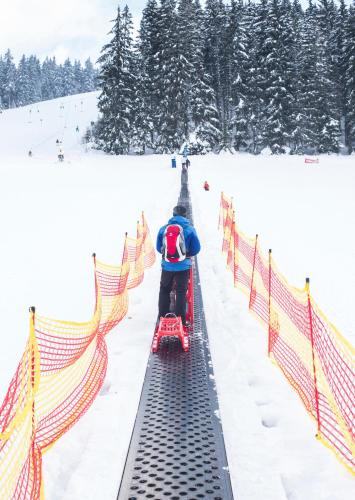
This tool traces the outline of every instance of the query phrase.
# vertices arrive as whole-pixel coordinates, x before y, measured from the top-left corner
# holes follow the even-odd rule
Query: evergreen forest
[[[57,64],[55,57],[51,58],[46,58],[42,64],[36,56],[32,55],[27,58],[24,54],[16,67],[10,49],[4,55],[0,55],[0,110],[31,104],[37,102],[79,93],[92,91],[97,89],[97,72],[89,58],[87,59],[83,68],[80,61],[75,61],[73,65],[69,58],[62,64]]]
[[[243,151],[258,154],[263,151],[279,154],[351,153],[355,146],[355,2],[349,3],[326,0],[310,1],[306,8],[297,0],[230,0],[206,0],[203,6],[198,0],[146,0],[138,33],[134,33],[132,17],[128,7],[118,7],[110,35],[110,41],[103,48],[99,59],[100,117],[94,128],[96,147],[110,154],[176,153],[187,143],[191,154],[224,151]]]

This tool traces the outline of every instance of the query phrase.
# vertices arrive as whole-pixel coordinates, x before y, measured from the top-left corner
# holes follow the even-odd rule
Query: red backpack
[[[185,240],[184,236],[183,229],[180,225],[176,224],[172,224],[167,226],[164,232],[163,236],[162,255],[164,260],[168,262],[174,263],[179,262],[185,260],[186,256],[186,249]]]

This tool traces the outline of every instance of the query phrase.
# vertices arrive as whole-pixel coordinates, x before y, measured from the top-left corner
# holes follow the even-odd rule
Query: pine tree
[[[134,134],[132,127],[134,120],[135,87],[134,62],[132,43],[132,19],[127,5],[122,12],[118,6],[117,15],[111,32],[113,36],[111,42],[105,45],[102,50],[102,54],[98,61],[101,65],[100,78],[100,84],[101,92],[98,105],[102,115],[96,127],[95,131],[97,146],[107,152],[115,154],[125,154],[129,152],[132,138]]]
[[[32,55],[29,59],[30,79],[31,77],[33,92],[33,96],[34,102],[38,102],[42,100],[42,93],[41,89],[42,83],[42,75],[41,64],[38,58]]]
[[[249,102],[253,80],[252,77],[252,51],[253,43],[252,22],[250,5],[244,7],[242,1],[240,0],[238,2],[232,1],[231,6],[231,19],[234,26],[231,67],[232,71],[231,94],[232,113],[230,123],[231,143],[235,150],[247,149],[249,140],[249,133],[248,126],[250,115],[250,104]]]
[[[225,47],[227,42],[227,17],[225,6],[222,0],[207,0],[205,10],[205,18],[204,27],[205,35],[204,62],[207,74],[211,76],[211,84],[216,97],[216,105],[218,113],[219,123],[218,127],[222,132],[223,136],[220,142],[220,149],[224,149],[230,147],[229,127],[230,109],[230,104],[228,100],[231,93],[231,71],[230,50],[225,53]],[[228,42],[231,43],[230,36]]]
[[[301,61],[299,69],[298,84],[296,95],[296,106],[298,125],[298,130],[294,131],[293,137],[294,143],[294,149],[296,153],[314,152],[317,144],[317,137],[319,133],[318,124],[318,112],[320,96],[320,92],[317,73],[317,27],[315,14],[316,8],[310,0],[309,6],[306,11],[304,17],[301,30],[300,48],[301,56]]]
[[[154,130],[153,123],[151,118],[149,105],[150,101],[146,85],[147,83],[146,75],[144,72],[144,62],[141,54],[137,49],[134,54],[134,73],[136,76],[134,98],[134,102],[133,106],[135,111],[134,116],[132,140],[131,142],[132,147],[136,154],[144,154],[148,148],[150,149],[154,149]]]
[[[137,62],[139,66],[139,79],[137,83],[137,95],[136,97],[139,109],[139,115],[137,115],[136,136],[137,147],[140,149],[147,147],[155,149],[158,134],[158,130],[160,98],[159,94],[160,82],[158,71],[158,63],[157,59],[160,48],[160,42],[158,33],[159,29],[159,20],[160,12],[156,0],[148,0],[147,5],[143,11],[139,34],[139,38],[137,42]]]
[[[344,0],[340,0],[340,6],[335,15],[335,20],[333,46],[333,54],[332,59],[334,78],[337,85],[338,108],[341,119],[340,123],[345,146],[347,146],[348,129],[348,125],[346,103],[346,64],[345,60],[346,42],[346,28],[348,21],[348,12]]]
[[[82,87],[81,91],[84,92],[90,92],[97,89],[97,76],[96,71],[89,57],[85,62],[84,68],[82,72]]]
[[[213,150],[219,150],[222,138],[222,134],[216,103],[216,96],[211,84],[212,80],[211,76],[204,66],[204,49],[205,45],[204,32],[204,15],[199,0],[195,0],[189,7],[190,15],[186,12],[185,17],[191,17],[194,21],[182,29],[183,37],[188,31],[189,52],[189,59],[193,68],[190,75],[189,114],[191,123],[188,140],[189,148],[191,154],[203,154]]]
[[[75,69],[71,62],[69,58],[67,58],[64,63],[62,67],[61,76],[61,96],[73,95],[77,92],[75,74]]]
[[[42,77],[41,90],[43,99],[46,100],[52,99],[60,95],[57,88],[57,66],[55,58],[52,59],[46,58],[42,65]]]
[[[350,155],[355,148],[355,7],[351,6],[349,9],[349,14],[345,28],[345,33],[346,39],[345,43],[344,58],[345,79],[344,83],[345,91],[345,101],[344,105],[345,113],[346,144]]]
[[[307,119],[305,113],[305,109],[310,103],[306,102],[307,98],[305,88],[307,84],[309,76],[306,69],[304,72],[305,63],[304,56],[306,51],[305,47],[309,50],[311,46],[302,46],[305,40],[303,36],[304,34],[305,16],[301,6],[298,0],[293,0],[290,12],[290,19],[292,24],[293,36],[293,44],[291,58],[293,62],[290,73],[290,86],[293,97],[290,119],[289,144],[291,154],[302,154],[307,143],[307,137],[306,133],[307,127]]]
[[[73,72],[74,79],[73,86],[73,94],[77,94],[83,92],[84,92],[84,86],[83,71],[80,60],[76,60],[74,61]]]
[[[16,67],[13,61],[13,57],[10,50],[7,50],[2,60],[1,65],[1,92],[0,97],[2,104],[3,108],[11,108],[17,106],[16,99],[16,80],[17,72]]]
[[[334,72],[333,59],[333,49],[331,42],[334,38],[335,12],[334,2],[326,0],[320,0],[320,4],[318,8],[315,12],[315,18],[317,23],[315,29],[317,34],[316,47],[317,54],[316,67],[316,76],[318,85],[317,114],[317,120],[316,125],[317,129],[316,144],[317,151],[321,153],[330,152],[338,152],[339,146],[340,122],[339,101],[337,91],[338,87],[335,79],[336,73]]]
[[[261,65],[260,80],[260,95],[263,102],[263,117],[262,140],[263,146],[269,147],[273,153],[284,153],[288,140],[290,129],[289,119],[291,106],[293,99],[290,82],[290,69],[292,62],[289,58],[292,53],[292,26],[289,20],[289,9],[287,5],[282,5],[280,0],[271,0],[269,5],[265,4],[266,18],[259,19],[264,31],[264,36],[260,50]]]
[[[253,5],[253,12],[252,29],[254,42],[251,49],[252,59],[251,77],[252,81],[250,99],[250,119],[249,123],[250,137],[250,142],[249,151],[257,155],[265,146],[264,139],[264,134],[266,126],[266,92],[268,75],[266,65],[267,57],[269,53],[267,42],[267,30],[269,11],[268,0],[261,0],[260,4]]]
[[[32,102],[30,77],[28,67],[28,62],[24,54],[19,63],[17,71],[16,86],[16,100],[18,106],[23,106]]]
[[[195,12],[195,6],[193,0],[180,0],[178,5],[177,18],[177,43],[176,47],[178,56],[177,76],[179,80],[179,119],[181,122],[181,126],[183,133],[183,141],[188,140],[193,124],[191,118],[191,104],[194,98],[194,94],[198,92],[198,82],[195,77],[195,70],[198,64],[198,48],[194,44],[196,38],[196,29],[197,31]]]
[[[177,18],[175,0],[162,0],[159,11],[158,22],[158,42],[159,46],[156,56],[157,66],[156,64],[155,86],[159,104],[159,113],[157,116],[157,136],[156,152],[169,153],[179,150],[185,138],[183,120],[181,119],[183,104],[184,86],[183,77],[181,73],[181,66],[177,25]]]

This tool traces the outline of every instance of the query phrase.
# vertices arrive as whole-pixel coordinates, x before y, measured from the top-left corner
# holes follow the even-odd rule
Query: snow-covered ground
[[[235,497],[241,500],[349,500],[354,497],[353,478],[328,450],[315,440],[315,424],[308,416],[299,398],[268,359],[265,332],[248,312],[246,298],[235,289],[221,253],[221,235],[217,230],[220,190],[233,197],[240,228],[249,235],[258,233],[263,249],[272,248],[275,261],[292,284],[302,287],[306,276],[311,277],[311,291],[329,318],[351,342],[355,339],[353,308],[355,272],[355,239],[353,228],[355,209],[355,180],[354,157],[321,156],[319,164],[305,164],[303,157],[277,157],[222,154],[191,158],[189,178],[195,224],[203,246],[199,259],[203,295],[226,445]],[[125,230],[134,236],[136,221],[143,209],[153,236],[168,217],[178,197],[180,172],[170,168],[170,158],[166,156],[122,157],[106,156],[99,152],[86,152],[80,141],[87,125],[97,117],[95,93],[51,101],[0,113],[0,209],[1,237],[0,254],[2,265],[0,285],[1,346],[0,355],[0,396],[2,400],[22,353],[28,333],[28,306],[35,305],[40,314],[75,321],[89,320],[95,305],[91,255],[94,250],[100,260],[115,264],[120,262]],[[104,387],[91,409],[43,458],[46,500],[114,500],[117,494],[144,377],[155,318],[160,269],[157,262],[146,274],[143,284],[130,292],[129,314],[108,337],[109,367]],[[58,140],[62,142],[66,162],[57,163]],[[201,187],[207,179],[212,190],[205,192]]]

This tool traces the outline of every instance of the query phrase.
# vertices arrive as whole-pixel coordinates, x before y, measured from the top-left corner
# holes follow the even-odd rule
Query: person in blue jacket
[[[169,312],[170,302],[170,294],[175,280],[176,297],[175,312],[176,316],[181,316],[183,325],[186,326],[186,294],[188,286],[189,271],[192,264],[191,257],[197,254],[200,250],[200,243],[196,232],[194,228],[186,217],[187,211],[184,206],[178,205],[173,210],[173,217],[169,219],[168,223],[160,228],[157,237],[156,248],[159,253],[163,252],[163,242],[166,226],[173,224],[177,224],[183,228],[186,251],[186,258],[177,262],[170,262],[162,258],[162,268],[159,297],[159,317],[163,317]]]

